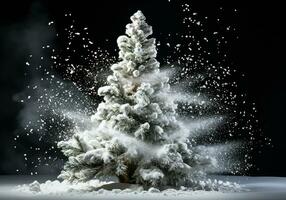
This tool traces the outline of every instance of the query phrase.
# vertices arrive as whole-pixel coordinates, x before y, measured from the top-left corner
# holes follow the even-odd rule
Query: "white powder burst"
[[[84,43],[80,46],[87,50],[87,55],[81,55],[83,65],[73,63],[73,59],[69,54],[62,56],[49,45],[45,45],[45,50],[52,50],[53,70],[48,70],[41,66],[38,70],[45,70],[40,82],[36,78],[27,88],[34,92],[23,101],[27,107],[23,115],[26,123],[27,136],[34,135],[40,132],[39,141],[43,141],[45,134],[51,137],[50,130],[56,133],[57,138],[50,138],[52,142],[50,149],[46,150],[44,160],[39,155],[37,167],[44,164],[42,160],[51,161],[48,165],[53,165],[58,158],[53,159],[47,154],[56,152],[55,140],[70,159],[61,177],[66,178],[87,180],[94,177],[95,171],[85,168],[75,171],[69,167],[82,167],[76,164],[91,165],[102,161],[109,166],[117,165],[116,173],[121,174],[125,169],[125,162],[121,161],[111,152],[124,149],[125,153],[132,157],[139,157],[146,161],[153,159],[170,167],[179,169],[180,173],[190,169],[185,164],[186,154],[195,155],[188,162],[194,175],[192,182],[197,184],[198,188],[219,190],[223,188],[236,188],[235,184],[216,181],[204,181],[204,174],[210,172],[238,172],[243,168],[248,169],[250,156],[244,156],[244,165],[231,152],[240,150],[236,142],[223,143],[217,139],[222,135],[227,136],[230,141],[233,136],[238,136],[244,132],[251,133],[251,141],[256,140],[252,133],[251,119],[255,118],[254,112],[237,111],[238,96],[232,89],[238,87],[236,82],[229,81],[234,70],[220,63],[211,63],[209,57],[212,53],[205,50],[204,45],[212,40],[211,36],[204,36],[200,38],[191,34],[189,30],[194,28],[203,33],[204,22],[200,21],[198,13],[192,13],[191,8],[188,4],[182,5],[183,13],[187,15],[182,21],[187,30],[184,34],[176,34],[178,42],[174,45],[168,41],[163,42],[171,55],[163,59],[166,64],[160,72],[158,62],[151,62],[145,65],[136,66],[131,63],[147,57],[156,58],[155,40],[147,40],[144,49],[139,41],[152,33],[152,28],[145,24],[145,17],[139,13],[135,14],[132,19],[134,23],[130,25],[126,32],[137,42],[133,52],[128,52],[130,40],[125,36],[121,36],[118,40],[118,44],[121,50],[119,56],[124,62],[114,64],[116,59],[108,52],[100,48],[93,49],[95,43],[88,38],[87,26],[79,29],[73,24],[66,29],[68,37],[66,51],[75,52],[73,45],[78,40]],[[51,192],[65,193],[69,191],[90,191],[86,188],[94,188],[106,183],[92,180],[81,184],[77,183],[71,184],[66,181],[48,181],[42,184],[35,182],[28,186],[19,187],[24,191],[39,193]],[[155,181],[169,176],[150,163],[142,163],[147,167],[137,170],[143,180],[137,180],[150,182],[155,185],[164,183]],[[137,128],[128,117],[131,111],[142,112],[146,106],[153,102],[149,99],[155,99],[163,105],[158,106],[153,105],[152,109],[145,113],[149,121],[158,122],[157,126],[152,127],[145,119]],[[164,145],[144,143],[151,128],[157,135],[154,141],[163,135]],[[128,102],[135,100],[134,107],[119,104],[122,93],[128,97]],[[112,191],[116,193],[155,193],[156,188],[149,191],[135,191],[126,189],[126,191]],[[165,135],[163,124],[173,123],[174,130]],[[64,74],[65,82],[54,73],[53,69],[66,70]],[[126,134],[126,130],[133,126],[135,136]],[[239,120],[246,119],[247,123],[242,122],[238,123],[234,113],[242,116]],[[107,77],[108,67],[112,65],[113,75]],[[162,114],[159,106],[172,110]],[[99,104],[102,99],[95,98],[98,94],[104,98],[105,103]],[[143,27],[143,31],[134,36],[134,31]],[[214,31],[210,34],[217,38],[221,34]],[[226,124],[226,130],[221,131],[219,127]],[[40,111],[39,117],[35,119],[35,113]],[[30,162],[29,156],[25,156],[25,161]],[[36,147],[35,150],[40,154],[41,149]],[[187,152],[182,153],[178,148],[182,148]],[[32,66],[32,62],[27,62],[26,66]],[[184,193],[181,189],[175,194]],[[180,142],[179,146],[170,144]],[[105,174],[108,169],[101,170]],[[100,190],[103,194],[108,192]],[[218,45],[223,41],[218,40]],[[187,149],[192,149],[191,154]],[[150,73],[150,69],[156,69]],[[120,81],[120,87],[116,85]],[[108,86],[100,87],[108,83]],[[37,171],[31,173],[37,175]],[[116,103],[112,102],[115,98]]]

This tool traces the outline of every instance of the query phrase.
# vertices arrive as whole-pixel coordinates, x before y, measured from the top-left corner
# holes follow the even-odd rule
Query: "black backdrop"
[[[153,27],[160,27],[160,32],[176,32],[179,28],[177,18],[179,7],[175,0],[162,0],[150,1],[135,0],[73,1],[12,1],[1,2],[0,11],[0,119],[0,174],[14,174],[19,166],[23,165],[23,155],[13,149],[13,140],[16,130],[20,128],[17,118],[22,106],[13,100],[13,96],[24,89],[25,81],[23,76],[26,58],[31,53],[38,54],[43,43],[52,40],[51,36],[45,32],[43,27],[50,20],[61,21],[65,11],[71,11],[78,21],[89,26],[95,38],[99,38],[98,43],[104,43],[104,38],[109,38],[114,41],[118,35],[124,32],[124,26],[128,21],[130,15],[139,9],[144,11]],[[239,42],[234,42],[232,48],[228,49],[230,58],[246,76],[242,87],[248,95],[258,106],[258,116],[264,135],[272,139],[273,148],[267,147],[255,155],[253,161],[256,166],[249,174],[256,175],[286,176],[286,165],[284,161],[284,153],[286,153],[285,136],[286,129],[284,124],[286,108],[285,104],[286,100],[285,57],[285,38],[286,34],[284,29],[286,16],[282,3],[258,1],[237,1],[189,0],[192,7],[203,16],[215,17],[219,8],[222,7],[227,10],[239,9],[239,16],[234,19],[226,11],[223,17],[230,23],[235,23],[240,27],[238,33],[240,37]],[[111,50],[116,47],[114,43],[107,47]],[[22,169],[21,173],[28,173]]]

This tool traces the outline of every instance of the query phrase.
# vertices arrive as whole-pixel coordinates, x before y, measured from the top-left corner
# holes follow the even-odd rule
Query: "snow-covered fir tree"
[[[177,104],[172,96],[168,75],[160,70],[160,64],[156,59],[157,52],[154,38],[148,38],[152,33],[152,27],[147,24],[145,17],[141,11],[137,11],[131,18],[132,23],[126,25],[126,35],[120,36],[117,41],[119,49],[119,62],[111,66],[112,74],[107,79],[108,86],[99,87],[98,94],[104,98],[103,102],[99,104],[96,112],[91,118],[92,126],[83,131],[76,132],[73,137],[66,141],[59,142],[59,146],[68,159],[59,177],[71,181],[83,181],[102,176],[116,176],[120,182],[129,183],[134,183],[151,186],[179,186],[183,185],[188,186],[196,184],[200,178],[204,177],[206,169],[215,164],[215,160],[203,155],[200,149],[193,144],[190,135],[190,130],[186,129],[176,112]]]

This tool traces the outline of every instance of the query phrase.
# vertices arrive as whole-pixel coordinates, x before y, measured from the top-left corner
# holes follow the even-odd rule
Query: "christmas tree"
[[[152,27],[147,24],[145,17],[141,11],[137,11],[131,18],[132,23],[126,25],[126,35],[119,37],[117,41],[119,49],[119,62],[111,66],[112,74],[107,79],[108,85],[99,88],[98,93],[104,100],[98,106],[96,113],[91,117],[92,125],[84,131],[79,131],[66,141],[61,141],[58,145],[68,159],[59,177],[71,181],[83,181],[102,176],[116,176],[121,183],[135,183],[150,186],[169,186],[194,185],[206,174],[205,170],[215,164],[215,160],[201,154],[201,148],[197,148],[190,137],[190,130],[186,129],[176,111],[178,105],[172,96],[168,75],[160,70],[160,64],[156,59],[157,53],[155,39],[149,37],[152,33]]]

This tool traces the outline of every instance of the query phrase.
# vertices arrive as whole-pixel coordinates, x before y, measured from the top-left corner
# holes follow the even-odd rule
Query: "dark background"
[[[77,21],[89,27],[92,33],[91,37],[97,38],[98,43],[112,50],[116,47],[116,43],[108,46],[104,44],[106,37],[114,41],[119,35],[123,33],[125,24],[129,22],[129,16],[139,9],[143,11],[151,25],[157,29],[160,33],[175,32],[179,31],[180,27],[177,20],[180,7],[176,0],[156,0],[149,1],[133,0],[73,1],[10,1],[5,3],[1,2],[0,11],[0,129],[1,138],[0,143],[0,174],[15,174],[17,168],[21,168],[23,174],[28,173],[23,166],[23,155],[13,149],[13,139],[20,128],[18,118],[19,113],[22,108],[20,104],[12,100],[16,94],[24,90],[26,81],[24,77],[26,59],[29,54],[41,55],[41,45],[48,42],[52,43],[54,35],[46,31],[47,23],[52,20],[60,23],[65,12],[71,11]],[[259,1],[235,1],[191,0],[186,2],[191,3],[193,9],[203,16],[215,17],[219,14],[218,10],[222,7],[226,11],[221,16],[228,23],[237,25],[239,29],[237,33],[240,37],[239,40],[230,41],[232,45],[228,50],[229,58],[246,76],[240,87],[258,107],[258,117],[264,135],[272,139],[273,147],[266,147],[259,152],[255,153],[253,163],[257,166],[250,171],[250,175],[286,176],[286,166],[284,162],[286,150],[285,142],[286,138],[285,133],[286,91],[285,66],[285,38],[286,34],[284,29],[286,16],[282,3]],[[238,17],[234,18],[228,10],[238,9]],[[23,143],[22,148],[28,148]]]

